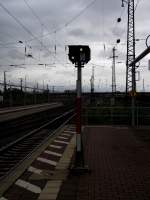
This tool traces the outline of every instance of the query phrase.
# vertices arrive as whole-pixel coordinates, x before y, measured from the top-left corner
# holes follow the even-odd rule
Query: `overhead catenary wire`
[[[33,35],[33,34],[21,21],[8,10],[2,3],[0,3],[0,7],[11,17],[16,21],[16,23],[20,25],[28,34],[35,38],[37,37]]]
[[[5,35],[5,37],[10,38],[14,41],[15,39],[14,35],[9,34],[11,33],[5,32],[5,33],[1,31],[0,30],[0,35]],[[4,46],[6,45],[7,44],[2,41],[0,41],[0,47],[3,46]],[[8,43],[13,43],[14,45],[14,42],[10,42]]]
[[[120,18],[120,20],[123,16],[125,12],[126,8],[127,7],[123,7],[121,10],[119,17],[117,17],[117,19]],[[112,29],[114,32],[116,30],[118,25],[118,21],[116,20],[114,27]],[[124,33],[125,35],[125,31],[122,31],[122,34],[120,36],[121,38]],[[117,44],[116,43],[110,46],[114,46],[116,47]],[[126,28],[126,27],[125,26],[125,28]],[[112,48],[113,47],[111,47],[111,48]]]
[[[36,13],[29,3],[28,4],[27,0],[23,0],[26,5],[29,9],[34,17],[37,19],[41,26],[45,26],[43,27],[49,32],[48,28],[47,27],[42,21],[38,15]]]
[[[42,45],[43,42],[42,41],[44,28],[48,33],[49,31],[49,30],[45,24],[44,22],[43,24],[43,22],[40,18],[38,14],[36,13],[32,7],[28,2],[27,0],[23,0],[25,4],[28,8],[32,14],[34,16],[41,26],[42,30],[41,39],[41,46],[40,51],[41,53]],[[40,54],[39,57],[40,59]]]
[[[51,51],[40,41],[39,37],[35,36],[21,21],[14,15],[1,3],[0,2],[0,7],[5,10],[6,13],[16,21],[16,23],[20,25],[26,32],[34,38],[34,40],[37,40],[47,51],[48,53],[49,51],[50,55],[52,55],[55,59],[59,61],[58,58],[55,58]]]
[[[15,20],[17,24],[18,24],[30,35],[41,44],[41,42],[38,37],[33,34],[19,19],[14,15],[1,3],[0,2],[0,7],[4,10],[5,10],[6,13]],[[42,44],[43,48],[44,47],[46,46]],[[51,53],[47,48],[46,49]]]
[[[102,34],[103,42],[104,52],[104,56],[106,60],[106,51],[105,38],[105,26],[104,13],[104,1],[102,0],[102,12],[101,10],[102,16]],[[105,59],[103,64],[104,64],[105,67]]]
[[[124,16],[125,11],[125,7],[123,7],[123,10],[122,10],[120,15],[119,18],[122,18],[123,14]],[[137,8],[141,0],[137,0],[134,10],[136,11]],[[119,38],[123,37],[123,35],[127,32],[125,31],[126,27],[125,27],[119,37]],[[118,24],[118,22],[116,22],[114,27],[113,30],[116,30],[116,28]],[[117,45],[118,44],[113,45],[116,47]]]
[[[137,0],[134,10],[135,11],[136,11],[139,4],[141,0]],[[120,34],[120,38],[126,33],[125,28],[126,30],[126,26],[123,30],[121,36]],[[120,19],[122,17],[121,15]],[[125,7],[124,6],[124,8],[125,8]],[[125,12],[125,9],[124,10]]]
[[[72,22],[82,15],[86,10],[94,4],[97,0],[94,0],[91,2],[81,11],[71,19],[67,22],[61,27],[56,28],[56,29],[51,32],[49,32],[45,34],[42,36],[36,36],[36,38],[33,38],[26,41],[27,42],[29,42],[41,37],[45,37],[51,34],[53,34],[57,32],[57,31],[61,31],[62,30],[72,23]],[[38,16],[33,9],[26,0],[23,1],[28,5],[29,9],[30,7],[30,10],[32,10],[33,15],[37,18],[40,23],[40,24],[44,24]],[[137,5],[136,3],[135,10],[136,10],[138,5],[141,0],[137,0]],[[9,42],[11,43],[6,43],[6,45],[16,44],[16,42]],[[122,11],[121,12],[120,16],[121,18],[124,13],[125,9]],[[116,29],[115,28],[117,24],[118,23],[116,23],[114,28],[112,29]],[[46,27],[46,25],[44,25],[47,30],[49,30]]]
[[[137,0],[134,10],[135,12],[141,0]],[[123,31],[121,35],[121,36],[125,34],[125,31]],[[125,9],[124,10],[125,12]],[[122,17],[122,16],[121,15],[121,17]]]
[[[137,0],[134,10],[135,12],[141,0]],[[124,30],[121,36],[124,34],[125,34],[125,32]],[[125,9],[124,10],[125,12]],[[122,16],[121,15],[121,17],[122,17]]]
[[[48,29],[46,24],[41,20],[39,16],[32,7],[27,0],[23,0],[26,5],[32,14],[37,20],[41,26],[42,28],[42,30],[44,26],[44,29],[48,32],[50,32],[50,30]],[[43,38],[43,31],[42,32],[41,38]]]
[[[42,31],[41,32],[41,45],[39,55],[39,61],[41,57],[41,53],[43,41],[42,42],[43,34],[43,26],[47,31],[47,29],[46,25],[42,22],[40,18],[29,4],[26,0],[23,0],[25,4],[28,8],[32,14],[37,20],[40,24],[41,26]]]
[[[34,64],[36,63],[32,64],[27,64],[21,63],[23,64],[0,64],[0,67],[7,66],[13,67],[26,66],[42,66],[49,67],[47,66],[54,67],[54,64],[52,63],[40,63]]]
[[[137,2],[135,6],[135,12],[137,8],[141,0],[137,0]]]
[[[93,5],[97,0],[94,0],[92,1],[86,5],[84,9],[83,9],[75,16],[67,22],[66,21],[65,26],[67,26],[73,22],[82,15],[83,15],[85,11]]]
[[[62,31],[64,29],[76,20],[83,14],[84,14],[86,10],[87,10],[97,1],[99,0],[94,0],[92,1],[85,6],[82,10],[70,19],[61,26],[56,28],[52,31],[45,34],[42,35],[44,36],[36,36],[35,38],[35,36],[28,40],[26,40],[26,42],[30,42],[38,39],[42,37],[46,37],[53,34],[57,33],[58,31]],[[4,7],[0,2],[0,7]],[[12,44],[16,44],[15,41],[14,43],[10,43]]]
[[[66,22],[63,27],[60,28],[63,28],[59,30],[61,30],[70,24],[77,19],[79,18],[77,17],[79,17],[83,14],[80,12],[84,12],[96,2],[96,0],[95,0],[91,2],[86,6],[86,7],[75,16],[71,19]],[[32,10],[34,14],[41,24],[42,24],[42,21],[38,16],[33,10],[31,6],[29,4],[28,2],[29,7],[30,6]],[[48,33],[48,35],[54,33],[58,32],[57,31],[57,27],[55,30],[50,33],[50,32],[43,35],[42,37],[45,37]],[[34,36],[36,37],[32,39],[36,39],[41,37],[42,36],[38,37],[40,36]],[[138,4],[139,4],[140,0],[137,0],[137,3],[136,8]],[[27,2],[26,0],[23,1]],[[44,46],[46,47],[45,44]],[[28,40],[27,41],[28,43]],[[41,44],[41,41],[40,42]]]
[[[24,1],[26,5],[30,10],[34,16],[39,22],[41,26],[45,26],[44,27],[47,31],[49,33],[43,34],[40,36],[36,36],[25,26],[24,25],[20,20],[16,17],[5,7],[4,6],[1,2],[0,5],[7,13],[8,14],[22,27],[25,31],[33,37],[34,38],[32,38],[28,40],[26,40],[26,43],[30,42],[34,40],[38,40],[43,47],[48,50],[48,51],[51,55],[53,53],[47,49],[45,45],[44,46],[41,40],[40,42],[40,38],[43,38],[55,33],[56,36],[57,31],[61,31],[62,30],[72,23],[73,22],[79,17],[89,8],[98,0],[94,0],[87,4],[84,9],[83,9],[76,15],[68,21],[61,27],[56,28],[54,31],[50,32],[49,31],[45,24],[44,24],[40,18],[29,4],[26,0],[24,0]],[[5,45],[11,45],[16,44],[16,42],[14,43],[8,43]],[[57,60],[56,55],[52,55],[56,61]]]

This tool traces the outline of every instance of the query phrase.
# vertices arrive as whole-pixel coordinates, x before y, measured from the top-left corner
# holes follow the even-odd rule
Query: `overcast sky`
[[[113,46],[116,45],[116,39],[121,38],[121,43],[116,46],[116,53],[118,57],[116,61],[116,75],[117,91],[125,91],[125,81],[126,69],[125,65],[126,59],[127,4],[125,8],[121,8],[121,0],[96,0],[98,1],[83,0],[10,0],[0,1],[0,80],[3,81],[3,71],[7,71],[7,81],[19,84],[20,78],[26,78],[28,85],[34,85],[38,82],[41,87],[43,85],[56,86],[62,89],[75,88],[76,70],[72,64],[68,61],[68,49],[64,47],[71,44],[85,44],[90,46],[91,50],[91,61],[87,64],[83,70],[83,87],[86,91],[90,89],[90,79],[92,71],[92,67],[95,66],[95,91],[111,91],[111,76],[112,58],[111,60]],[[135,0],[135,4],[139,2],[135,12],[136,38],[143,39],[136,43],[136,56],[146,48],[144,39],[150,34],[150,0]],[[140,72],[140,81],[137,82],[137,91],[143,91],[143,80],[144,78],[146,91],[150,91],[150,71],[148,71],[148,60],[150,56],[148,56],[141,61],[139,70]],[[121,16],[122,20],[120,23],[117,23],[117,18]],[[27,55],[32,55],[32,57],[25,56],[25,50]],[[9,66],[10,65],[17,65],[17,67]],[[37,64],[46,64],[46,66],[42,65]]]

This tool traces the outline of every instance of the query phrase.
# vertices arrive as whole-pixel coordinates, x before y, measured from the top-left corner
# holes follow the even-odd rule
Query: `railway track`
[[[1,108],[0,111],[0,115],[3,115],[17,112],[22,111],[28,110],[32,110],[36,108],[41,109],[47,106],[48,107],[49,105],[49,107],[61,105],[63,103],[59,103],[55,102],[57,103],[50,103],[52,104],[47,103],[43,104],[30,105],[26,106],[13,107],[7,108]]]
[[[41,113],[34,113],[27,116],[26,116],[11,120],[2,122],[0,122],[0,148],[7,143],[8,143],[20,137],[21,137],[27,133],[43,125],[53,119],[62,114],[68,110],[65,106],[61,106],[58,108],[53,108],[49,110],[40,112]]]
[[[9,174],[19,165],[26,159],[34,152],[46,141],[51,137],[53,136],[55,131],[58,127],[63,125],[70,121],[73,117],[74,115],[74,111],[73,109],[66,112],[55,118],[38,128],[26,134],[20,138],[1,148],[0,151],[0,181],[4,179]]]

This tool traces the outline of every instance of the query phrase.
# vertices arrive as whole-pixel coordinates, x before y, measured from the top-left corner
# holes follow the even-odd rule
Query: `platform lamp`
[[[76,102],[76,148],[74,165],[72,166],[71,171],[77,173],[81,173],[88,172],[89,170],[87,166],[85,166],[84,159],[83,151],[82,136],[82,123],[81,118],[82,120],[81,114],[82,102],[81,98],[82,94],[82,69],[84,66],[84,65],[88,63],[90,59],[90,50],[89,46],[77,45],[69,45],[69,52],[68,57],[69,55],[69,59],[74,65],[75,63],[75,67],[77,67],[77,76],[76,89],[77,93]]]

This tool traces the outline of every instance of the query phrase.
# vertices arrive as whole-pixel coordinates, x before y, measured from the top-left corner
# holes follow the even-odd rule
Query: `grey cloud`
[[[15,49],[11,50],[8,51],[8,56],[13,59],[22,60],[23,60],[24,56],[24,55],[17,50]]]
[[[127,16],[123,14],[122,21],[119,26],[115,27],[117,17],[119,17],[121,12],[121,0],[98,0],[80,16],[74,19],[74,17],[91,1],[81,0],[76,1],[72,0],[26,0],[31,6],[40,18],[43,23],[45,24],[49,31],[53,33],[44,38],[38,38],[44,45],[48,45],[48,49],[54,53],[54,45],[57,44],[57,52],[56,56],[57,60],[55,60],[55,55],[51,55],[46,49],[42,48],[42,51],[40,55],[40,62],[48,63],[57,62],[61,62],[65,63],[67,58],[63,47],[68,44],[87,44],[91,45],[92,57],[96,63],[100,60],[103,62],[108,57],[112,55],[112,48],[109,47],[116,41],[120,35],[123,43],[126,39],[126,32],[123,33],[126,28]],[[42,28],[40,24],[27,7],[22,0],[6,0],[2,2],[35,36],[41,36],[42,32]],[[6,14],[4,10],[0,9],[0,24],[1,28],[0,35],[0,43],[15,42],[20,40],[24,41],[32,38],[33,37],[20,27],[11,17]],[[141,38],[146,36],[149,32],[149,9],[150,5],[149,1],[141,1],[136,12],[136,35]],[[33,80],[37,77],[39,80],[48,79],[51,73],[51,79],[56,79],[56,83],[65,82],[66,76],[72,78],[74,76],[73,72],[63,67],[65,66],[58,65],[60,70],[55,69],[56,73],[51,71],[48,77],[45,75],[40,76],[40,72],[31,73]],[[21,48],[11,49],[4,49],[0,48],[0,57],[6,58],[5,63],[9,57],[9,60],[18,63],[23,61],[23,51]],[[119,61],[125,61],[125,53],[121,46],[117,46],[117,53],[119,56]],[[38,59],[30,61],[35,63],[39,62],[39,51],[40,47],[33,47],[33,55]],[[30,46],[40,46],[40,41],[34,40],[27,43]],[[85,69],[84,74],[90,77],[91,71]],[[140,52],[144,47],[139,44],[138,49]],[[63,29],[54,33],[54,30],[63,27]],[[24,44],[15,44],[19,47],[23,46]],[[100,46],[92,45],[96,43],[100,43]],[[105,53],[102,47],[103,43],[105,46]],[[111,73],[111,69],[104,75]],[[67,22],[72,22],[65,26],[64,26]],[[44,35],[47,31],[44,27]],[[2,58],[0,63],[3,63]],[[30,71],[30,68],[26,70]]]
[[[119,37],[121,36],[119,35],[122,35],[125,31],[126,29],[119,27],[115,28],[112,28],[114,29],[110,30],[114,36]],[[118,39],[118,38],[117,37],[117,39]]]
[[[81,29],[77,28],[78,29],[74,29],[69,32],[70,35],[77,37],[81,37],[85,36],[86,33]]]
[[[59,71],[57,69],[56,74],[58,74],[62,76],[74,76],[75,78],[75,74],[73,68],[72,71],[67,70]]]

